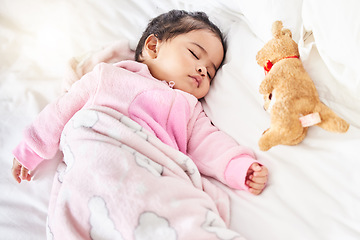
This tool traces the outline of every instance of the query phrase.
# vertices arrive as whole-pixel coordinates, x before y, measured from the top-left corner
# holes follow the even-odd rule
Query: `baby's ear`
[[[153,59],[157,57],[158,44],[160,43],[159,39],[153,34],[150,34],[145,41],[144,50],[145,51],[147,56]]]

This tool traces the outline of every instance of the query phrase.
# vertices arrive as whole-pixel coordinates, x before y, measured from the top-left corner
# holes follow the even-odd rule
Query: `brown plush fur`
[[[273,23],[272,32],[274,38],[267,43],[257,54],[256,59],[258,64],[264,68],[269,60],[273,65],[271,69],[266,75],[260,86],[259,92],[264,95],[265,103],[264,108],[268,109],[270,102],[272,106],[271,111],[271,125],[269,129],[264,132],[258,143],[261,150],[266,151],[279,144],[288,145],[294,145],[299,143],[306,137],[307,127],[302,127],[299,117],[318,112],[322,121],[317,125],[328,131],[337,132],[345,132],[349,129],[349,124],[338,116],[326,106],[320,102],[317,91],[313,82],[305,70],[300,59],[290,57],[295,56],[299,57],[298,45],[293,41],[291,31],[287,29],[283,29],[282,21],[277,21]]]

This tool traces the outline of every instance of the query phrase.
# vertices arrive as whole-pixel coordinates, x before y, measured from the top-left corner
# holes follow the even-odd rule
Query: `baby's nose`
[[[203,66],[198,66],[197,69],[198,73],[202,76],[206,76],[207,72],[207,69]]]

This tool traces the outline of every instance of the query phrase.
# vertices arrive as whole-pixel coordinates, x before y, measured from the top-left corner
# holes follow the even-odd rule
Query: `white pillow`
[[[242,14],[237,7],[237,0],[209,0],[205,1],[183,0],[178,0],[183,9],[190,11],[202,11],[206,13],[209,17],[211,21],[215,23],[222,31],[226,35],[230,28],[233,22],[238,21],[240,16],[242,18]]]
[[[271,27],[273,22],[277,20],[283,21],[285,27],[290,29],[293,33],[293,37],[296,42],[300,39],[300,34],[302,23],[301,15],[302,7],[302,0],[279,0],[275,1],[261,0],[252,1],[248,0],[212,0],[204,1],[184,0],[180,0],[184,5],[186,10],[199,10],[207,12],[211,16],[217,18],[222,18],[221,21],[215,21],[226,33],[229,29],[231,22],[238,21],[243,15],[251,30],[264,42],[266,42],[272,38],[271,33]]]
[[[228,47],[223,67],[218,72],[211,85],[210,90],[203,103],[206,112],[215,125],[235,138],[239,143],[253,148],[257,148],[257,142],[263,131],[268,127],[269,121],[269,114],[263,108],[263,98],[258,89],[260,84],[264,77],[264,73],[263,68],[256,64],[256,53],[263,45],[262,41],[253,33],[244,20],[238,19],[240,21],[233,23],[227,36]]]
[[[297,42],[299,41],[302,22],[301,15],[302,8],[302,4],[303,0],[279,0],[275,1],[261,0],[252,1],[248,0],[237,0],[234,8],[241,12],[245,17],[250,27],[255,34],[264,42],[266,42],[272,38],[271,31],[271,27],[273,22],[277,20],[281,20],[286,28],[290,29],[293,35],[293,39]]]
[[[315,78],[322,81],[332,93],[332,96],[328,96],[327,99],[338,105],[339,111],[342,106],[348,110],[347,116],[350,116],[348,120],[359,121],[351,117],[349,111],[353,111],[354,116],[359,115],[360,111],[360,76],[359,72],[360,60],[360,15],[357,13],[360,8],[360,1],[356,0],[332,1],[320,0],[316,1],[308,0],[304,0],[302,15],[304,27],[307,32],[312,32],[315,40],[316,47],[328,71],[333,76],[330,78],[319,78],[321,75],[314,75]]]

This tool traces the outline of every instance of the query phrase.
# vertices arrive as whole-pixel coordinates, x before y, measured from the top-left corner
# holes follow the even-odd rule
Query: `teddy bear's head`
[[[265,67],[270,64],[271,65],[286,57],[291,56],[295,56],[299,57],[298,45],[292,38],[292,32],[288,29],[283,29],[283,25],[281,21],[276,21],[272,27],[272,31],[273,39],[266,43],[262,49],[257,53],[256,58],[257,63],[261,66]]]

